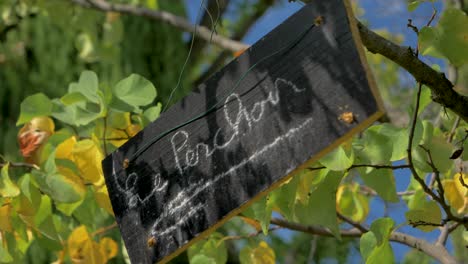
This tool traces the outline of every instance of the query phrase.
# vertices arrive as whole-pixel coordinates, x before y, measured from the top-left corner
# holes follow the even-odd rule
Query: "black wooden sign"
[[[379,100],[365,60],[356,25],[347,0],[330,0],[326,1],[313,1],[276,28],[162,115],[155,121],[103,161],[105,176],[113,209],[132,263],[166,262],[244,208],[252,201],[286,180],[297,171],[306,167],[350,136],[376,120],[382,113]]]

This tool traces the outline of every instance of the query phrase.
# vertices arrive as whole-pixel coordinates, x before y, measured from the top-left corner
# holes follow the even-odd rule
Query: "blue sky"
[[[386,29],[391,32],[396,34],[400,34],[404,36],[404,40],[403,44],[415,47],[417,39],[415,33],[407,27],[408,19],[412,19],[414,25],[421,27],[426,24],[432,14],[432,5],[429,3],[423,3],[413,12],[408,12],[406,4],[406,0],[358,0],[359,5],[365,10],[364,15],[358,19],[366,21],[371,29]],[[271,30],[302,7],[302,4],[296,3],[290,3],[286,0],[282,0],[269,10],[252,28],[242,41],[249,44],[254,43]],[[404,212],[407,210],[405,201],[399,203],[387,204],[387,213],[395,220],[397,225],[405,222]],[[434,231],[430,233],[426,233],[413,228],[409,226],[402,226],[397,230],[434,242],[437,238],[439,231]],[[381,199],[373,199],[371,206],[371,211],[367,224],[380,217],[384,214],[385,205]],[[397,191],[405,191],[408,185],[411,175],[408,170],[400,170],[395,172],[397,188]],[[195,20],[201,0],[185,0],[189,7],[188,15],[192,22]],[[392,243],[396,259],[398,262],[402,261],[404,256],[409,249],[408,247],[400,244]],[[441,64],[440,60],[424,58],[425,62],[431,64]],[[434,6],[438,10],[442,10],[443,6],[439,0]],[[291,235],[289,231],[281,231],[281,234],[286,238]],[[404,76],[401,78],[407,78],[412,82],[412,78]],[[448,243],[450,249],[451,248],[450,241]]]

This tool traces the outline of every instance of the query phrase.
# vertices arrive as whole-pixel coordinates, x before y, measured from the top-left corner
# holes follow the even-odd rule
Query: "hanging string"
[[[170,104],[171,101],[175,92],[180,86],[183,74],[186,68],[192,52],[194,45],[196,35],[197,31],[197,25],[199,18],[200,20],[200,15],[201,11],[204,6],[204,4],[205,0],[202,0],[202,1],[197,12],[196,19],[194,25],[194,31],[191,36],[191,41],[189,51],[186,58],[178,77],[178,79],[176,85],[172,90],[165,106],[163,107],[162,112],[166,112],[165,111]]]
[[[151,139],[145,144],[141,147],[126,161],[127,165],[123,167],[128,167],[128,163],[133,161],[139,156],[143,153],[151,146],[167,135],[177,130],[206,116],[217,109],[217,108],[226,104],[225,99],[229,97],[238,87],[251,71],[257,67],[257,66],[270,58],[275,56],[283,52],[286,52],[290,50],[299,43],[310,30],[320,23],[315,22],[304,30],[297,38],[291,41],[291,42],[272,53],[264,57],[255,63],[247,69],[235,83],[232,87],[218,102],[214,104],[208,109],[204,112],[195,116],[180,124],[172,128],[165,131]]]

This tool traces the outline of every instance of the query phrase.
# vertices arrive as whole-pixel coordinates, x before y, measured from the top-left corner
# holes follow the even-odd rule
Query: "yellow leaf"
[[[11,214],[12,206],[9,204],[1,206],[0,209],[0,230],[3,231],[11,232],[13,231],[11,221]]]
[[[349,217],[353,220],[357,222],[363,222],[366,218],[369,212],[369,203],[368,199],[364,195],[359,192],[359,184],[343,184],[345,185],[340,185],[337,191],[336,206],[338,212],[344,215]]]
[[[85,242],[89,240],[90,240],[90,238],[85,226],[83,225],[80,226],[73,230],[68,239],[67,243],[70,256],[73,261],[74,262],[78,262],[83,259],[83,247]]]
[[[128,137],[124,130],[113,129],[111,128],[107,130],[106,135],[107,142],[108,142],[117,147],[119,147],[125,143],[128,139],[127,140]]]
[[[72,150],[72,159],[75,163],[79,170],[82,178],[87,182],[96,183],[103,178],[103,174],[102,170],[101,163],[103,156],[97,144],[93,140],[86,139],[77,142],[74,146]]]
[[[72,136],[61,143],[57,146],[56,153],[56,158],[59,159],[67,159],[71,160],[72,158],[72,150],[77,141],[75,136]]]
[[[109,197],[108,191],[106,185],[102,185],[101,187],[96,187],[95,196],[95,198],[99,206],[107,211],[109,214],[114,215],[111,203]]]
[[[46,116],[42,116],[38,117],[35,117],[29,121],[29,123],[32,129],[35,129],[45,131],[51,133],[53,133],[55,129],[55,127],[54,123],[52,119]]]
[[[468,185],[468,174],[464,174],[456,173],[453,179],[445,180],[442,182],[445,192],[445,196],[449,203],[459,214],[463,214],[468,212],[468,188],[462,185],[460,177],[463,177],[463,181]]]
[[[275,254],[274,252],[265,241],[261,241],[258,247],[254,248],[251,253],[252,261],[253,264],[274,264],[275,262]]]
[[[127,133],[132,137],[136,135],[140,130],[141,132],[141,126],[136,124],[133,124],[129,125],[126,129]]]
[[[73,263],[94,264],[102,264],[107,262],[104,252],[99,244],[92,240],[88,240],[84,242],[82,249],[82,259],[79,259],[81,260]]]
[[[118,252],[118,246],[116,242],[110,238],[106,237],[102,239],[101,239],[99,243],[101,249],[104,253],[105,258],[105,262],[110,259],[116,256]]]

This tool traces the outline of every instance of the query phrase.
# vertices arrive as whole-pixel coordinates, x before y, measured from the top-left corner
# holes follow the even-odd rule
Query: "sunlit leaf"
[[[441,222],[442,218],[441,210],[437,202],[432,200],[428,201],[425,201],[422,206],[414,209],[411,209],[405,213],[406,219],[410,224],[415,226],[422,231],[429,232],[437,228]]]
[[[33,95],[26,97],[21,104],[20,109],[20,115],[16,124],[17,126],[25,123],[31,120],[32,118],[40,116],[47,116],[51,115],[52,111],[52,104],[50,99],[42,93],[38,93]]]
[[[114,215],[114,214],[111,203],[109,197],[108,191],[106,185],[102,185],[101,187],[96,187],[94,194],[97,204],[102,208],[106,210],[109,214]]]
[[[468,213],[468,189],[462,183],[459,177],[463,177],[463,183],[468,184],[468,174],[462,174],[458,173],[454,175],[453,179],[444,180],[442,183],[445,191],[445,196],[449,203],[456,212],[460,214]]]
[[[118,251],[118,246],[116,242],[110,238],[106,237],[105,237],[99,241],[99,244],[101,248],[101,251],[105,253],[105,261],[103,262],[107,262],[110,259],[115,257],[117,255]]]
[[[394,263],[394,257],[393,250],[389,242],[389,237],[393,229],[394,225],[394,221],[389,218],[380,218],[375,221],[371,224],[370,231],[362,236],[360,242],[361,249],[361,253],[366,264],[390,264]]]
[[[93,140],[86,139],[77,142],[74,146],[72,152],[72,158],[79,170],[81,176],[85,181],[93,183],[97,182],[103,178],[103,174],[101,164],[102,159],[103,161],[103,155],[100,150],[100,149]]]
[[[58,145],[56,149],[55,157],[58,159],[67,159],[71,160],[72,158],[72,150],[77,141],[75,136],[72,136],[70,137]]]
[[[5,197],[15,197],[19,195],[20,191],[18,187],[12,182],[9,176],[9,165],[7,162],[1,169],[0,176],[1,174],[0,183],[0,196]]]
[[[157,119],[159,116],[162,108],[162,104],[160,103],[159,103],[155,106],[153,106],[147,109],[143,112],[144,121],[143,126],[145,126],[150,123]]]
[[[354,159],[352,152],[348,154],[341,145],[334,150],[329,153],[320,159],[319,162],[329,169],[331,170],[338,171],[343,171],[350,167],[353,163]]]
[[[337,206],[337,211],[346,216],[350,218],[356,222],[363,222],[366,218],[369,212],[369,199],[365,196],[359,191],[359,185],[357,184],[349,185],[351,184],[344,184],[339,186],[337,193],[337,200],[336,198]]]
[[[460,66],[468,62],[468,53],[463,51],[468,50],[468,28],[460,25],[464,25],[468,24],[468,18],[462,10],[453,8],[447,8],[442,14],[439,23],[434,27],[425,27],[420,30],[419,37],[419,41],[421,46],[421,50],[423,54],[441,57],[441,55],[449,59],[450,62],[455,66]]]
[[[402,128],[398,128],[389,123],[385,123],[380,126],[379,132],[389,138],[389,140],[393,142],[393,146],[392,155],[390,160],[393,161],[401,160],[407,156],[408,137],[408,133],[406,129]]]
[[[136,74],[133,74],[128,77],[124,79],[119,82],[113,87],[112,91],[115,97],[119,99],[123,102],[130,106],[135,107],[144,106],[149,104],[153,101],[156,96],[156,90],[152,83],[141,76]]]
[[[364,234],[363,234],[360,239],[360,251],[362,258],[362,259],[366,261],[376,246],[377,242],[375,236],[372,232],[368,232]]]

